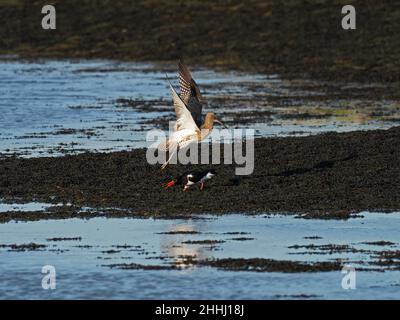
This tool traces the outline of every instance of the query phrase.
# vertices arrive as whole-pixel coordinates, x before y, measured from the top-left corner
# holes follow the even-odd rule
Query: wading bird
[[[184,185],[183,191],[185,191],[191,186],[197,183],[200,183],[200,190],[203,190],[205,181],[209,180],[214,176],[216,175],[216,171],[212,169],[210,170],[187,172],[180,176],[175,178],[166,184],[165,189],[169,188],[175,185]]]
[[[189,71],[181,60],[179,63],[179,73],[180,95],[177,94],[171,83],[169,83],[172,94],[175,111],[177,118],[175,130],[168,139],[161,143],[158,147],[159,150],[164,151],[170,151],[170,158],[163,164],[162,169],[164,169],[168,164],[177,150],[188,146],[189,144],[199,142],[207,137],[213,129],[215,122],[227,128],[224,124],[216,118],[215,114],[211,112],[207,113],[204,118],[202,114],[202,106],[203,100],[197,84],[193,79]]]

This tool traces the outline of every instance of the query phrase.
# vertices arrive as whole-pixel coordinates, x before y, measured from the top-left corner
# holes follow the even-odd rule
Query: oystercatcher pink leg
[[[202,192],[204,188],[204,182],[201,182],[200,189]]]

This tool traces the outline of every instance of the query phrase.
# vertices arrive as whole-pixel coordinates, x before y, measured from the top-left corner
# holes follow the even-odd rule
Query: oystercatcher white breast
[[[197,171],[187,172],[173,179],[166,184],[165,189],[169,188],[175,185],[182,185],[184,186],[183,191],[185,191],[189,189],[192,185],[200,183],[200,190],[203,190],[204,188],[205,181],[209,180],[215,176],[217,172],[213,169],[209,170]]]

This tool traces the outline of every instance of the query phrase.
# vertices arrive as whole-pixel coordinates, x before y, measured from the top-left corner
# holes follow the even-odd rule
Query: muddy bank
[[[241,271],[264,272],[285,272],[289,273],[296,272],[324,272],[340,270],[342,265],[338,262],[323,262],[305,263],[303,262],[267,259],[258,258],[250,259],[242,259],[227,258],[223,259],[203,260],[198,261],[191,259],[183,260],[181,266],[169,265],[142,265],[134,263],[114,264],[108,265],[108,267],[126,270],[170,270],[183,269],[187,266],[205,266],[227,271]]]
[[[400,41],[398,34],[398,23],[400,16],[399,4],[395,1],[380,2],[355,0],[350,3],[357,9],[357,30],[346,31],[341,28],[341,8],[348,3],[341,1],[267,1],[253,0],[244,2],[238,0],[210,1],[137,1],[133,3],[126,0],[102,1],[52,1],[57,10],[57,31],[42,30],[40,22],[42,18],[41,7],[49,3],[43,0],[37,1],[11,0],[0,3],[0,16],[3,25],[0,31],[0,54],[16,54],[25,58],[104,58],[149,61],[174,61],[182,55],[192,64],[238,69],[250,71],[331,79],[393,82],[399,81]]]
[[[19,252],[30,251],[41,250],[47,247],[46,245],[33,243],[28,243],[30,244],[19,244],[21,245],[15,244],[0,244],[0,248],[5,248],[9,250],[10,251],[15,251]]]
[[[337,262],[320,262],[308,263],[293,261],[266,259],[257,258],[249,259],[242,259],[226,258],[224,259],[220,259],[201,261],[199,263],[200,265],[214,267],[222,270],[237,271],[271,272],[323,272],[341,270],[341,263]]]
[[[89,217],[94,215],[117,216],[189,216],[194,213],[235,213],[289,212],[300,213],[303,217],[318,218],[348,218],[350,214],[364,210],[377,211],[389,211],[400,210],[400,163],[400,127],[386,130],[345,133],[330,133],[307,137],[289,138],[255,139],[255,168],[252,176],[235,176],[235,165],[210,165],[219,173],[207,185],[203,193],[195,186],[185,193],[178,187],[163,190],[163,184],[169,179],[186,171],[203,167],[198,165],[171,165],[161,172],[159,165],[148,165],[145,156],[145,148],[128,152],[102,153],[92,153],[54,158],[35,158],[29,159],[7,158],[0,161],[0,198],[28,201],[39,201],[56,204],[62,203],[71,205],[56,208],[50,212],[14,213],[34,219],[41,217]],[[79,211],[79,207],[108,208],[91,212]],[[7,219],[11,219],[14,214],[9,212]]]

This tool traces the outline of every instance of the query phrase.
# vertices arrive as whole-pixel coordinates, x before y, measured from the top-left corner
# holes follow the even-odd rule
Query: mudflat
[[[0,198],[72,204],[68,209],[61,207],[50,212],[31,214],[31,219],[79,216],[77,209],[83,206],[109,209],[97,212],[97,215],[122,216],[161,216],[165,217],[188,216],[195,213],[254,213],[271,212],[304,214],[304,217],[333,218],[348,218],[351,214],[365,210],[376,211],[392,211],[400,209],[400,148],[400,127],[386,130],[362,131],[347,133],[328,133],[305,137],[261,138],[255,140],[254,172],[247,176],[235,176],[235,165],[169,165],[165,171],[160,171],[160,166],[147,164],[145,149],[110,153],[87,153],[76,155],[24,159],[13,157],[4,158],[0,162]],[[165,181],[186,171],[203,168],[215,168],[218,175],[208,182],[204,192],[195,187],[184,193],[180,187],[164,189]],[[2,214],[2,219],[29,219],[30,213],[11,212]],[[126,211],[115,210],[111,208],[130,209]]]

